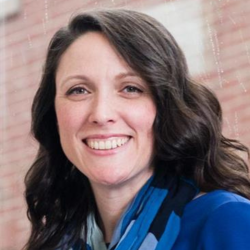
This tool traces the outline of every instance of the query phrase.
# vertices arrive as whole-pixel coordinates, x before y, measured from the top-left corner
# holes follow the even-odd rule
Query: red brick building
[[[47,47],[50,39],[56,30],[67,23],[71,15],[78,11],[106,7],[111,8],[122,7],[142,11],[152,15],[164,23],[177,39],[187,56],[191,72],[194,78],[214,90],[222,104],[224,115],[224,134],[229,137],[239,139],[250,147],[250,4],[244,0],[212,0],[208,1],[202,0],[115,0],[87,0],[83,1],[77,0],[68,1],[64,0],[14,0],[13,2],[21,4],[13,9],[14,13],[3,18],[7,11],[7,0],[0,0],[0,7],[0,64],[0,250],[20,250],[26,240],[29,230],[29,224],[26,218],[26,209],[23,197],[23,178],[36,153],[37,147],[36,142],[29,136],[30,122],[30,110],[33,97],[38,85],[41,74]]]

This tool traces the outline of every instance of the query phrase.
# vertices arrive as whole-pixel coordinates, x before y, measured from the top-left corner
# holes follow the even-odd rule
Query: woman
[[[162,25],[152,18],[141,13],[127,10],[104,10],[80,14],[73,18],[67,27],[60,29],[54,36],[49,47],[43,76],[32,107],[32,131],[40,146],[36,159],[26,177],[26,196],[28,207],[28,215],[32,225],[31,235],[25,249],[29,250],[48,249],[115,249],[119,250],[136,249],[144,250],[149,249],[184,249],[188,250],[201,249],[249,249],[250,242],[247,235],[250,227],[250,183],[247,165],[234,151],[243,151],[249,153],[247,148],[238,142],[224,137],[221,131],[222,116],[220,106],[214,94],[203,86],[195,83],[190,78],[184,56],[172,36]]]

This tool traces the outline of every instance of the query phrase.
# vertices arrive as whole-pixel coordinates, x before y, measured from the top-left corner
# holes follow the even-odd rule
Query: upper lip
[[[131,136],[124,134],[93,134],[88,136],[87,135],[84,139],[83,137],[83,140],[92,139],[105,139],[117,137],[131,137]]]

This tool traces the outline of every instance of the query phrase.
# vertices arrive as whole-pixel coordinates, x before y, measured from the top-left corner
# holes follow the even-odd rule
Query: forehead
[[[56,78],[60,77],[69,72],[74,73],[87,72],[91,74],[103,73],[104,70],[107,74],[125,70],[129,71],[133,71],[110,43],[106,37],[102,33],[98,32],[88,32],[75,40],[63,54],[60,60],[56,74]]]

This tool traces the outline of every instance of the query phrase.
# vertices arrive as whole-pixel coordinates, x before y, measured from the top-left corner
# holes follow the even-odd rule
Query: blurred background
[[[29,232],[29,223],[26,217],[26,207],[23,194],[24,190],[23,179],[36,154],[37,144],[29,135],[31,115],[30,111],[33,97],[38,86],[41,75],[48,43],[52,36],[59,27],[66,25],[71,16],[80,11],[101,8],[112,8],[123,7],[144,12],[158,19],[167,27],[177,40],[186,55],[191,74],[198,81],[215,91],[222,105],[224,117],[223,126],[224,135],[242,141],[250,148],[250,2],[245,0],[127,0],[13,0],[0,0],[0,250],[20,250],[26,242]]]

